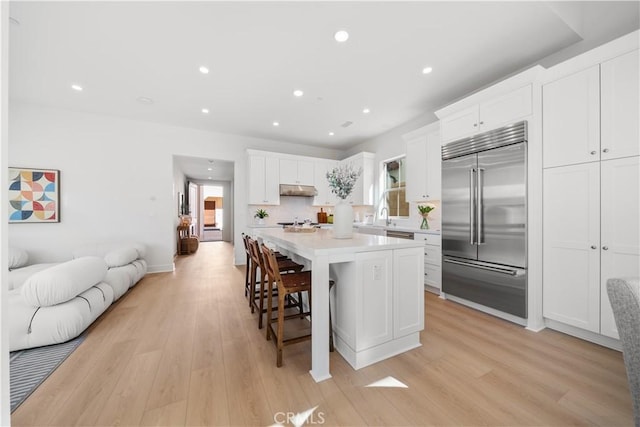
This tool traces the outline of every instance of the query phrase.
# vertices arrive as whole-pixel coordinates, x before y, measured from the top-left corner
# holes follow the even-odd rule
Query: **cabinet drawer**
[[[424,277],[424,283],[434,287],[441,288],[441,267],[429,264],[425,264]]]
[[[425,263],[437,265],[441,265],[441,250],[440,246],[430,245],[425,245],[424,252],[424,259]]]
[[[422,233],[417,233],[417,231],[414,235],[414,240],[421,241],[422,241],[427,245],[432,245],[441,246],[441,236],[439,235],[430,234]]]

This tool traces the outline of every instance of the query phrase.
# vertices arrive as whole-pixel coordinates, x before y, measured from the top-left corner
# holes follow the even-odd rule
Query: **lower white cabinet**
[[[640,163],[639,156],[544,169],[543,232],[543,313],[545,318],[614,338],[618,337],[606,289],[606,281],[612,277],[640,276]]]
[[[423,252],[422,248],[407,248],[403,249],[357,253],[354,262],[331,264],[332,276],[341,278],[334,288],[335,292],[331,300],[333,320],[333,330],[336,337],[336,348],[354,368],[358,369],[420,345],[419,332],[424,329]]]
[[[420,233],[414,233],[414,240],[423,241],[425,245],[424,250],[424,281],[425,289],[431,292],[439,294],[441,293],[442,282],[441,257],[441,236],[439,235]]]

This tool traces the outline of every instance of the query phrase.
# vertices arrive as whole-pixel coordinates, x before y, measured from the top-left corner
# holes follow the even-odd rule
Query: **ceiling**
[[[229,161],[224,161],[216,159],[210,159],[194,157],[174,155],[174,166],[180,170],[191,180],[197,183],[206,185],[208,182],[223,181],[233,181],[234,177],[234,163]]]
[[[588,41],[604,42],[638,28],[638,2],[227,2],[11,2],[10,6],[10,102],[36,103],[40,105],[338,149],[345,149],[420,116],[431,115],[436,108],[557,52]],[[344,44],[334,41],[334,32],[345,28],[351,36]],[[295,89],[304,90],[303,97],[292,96]],[[421,72],[427,65],[434,69],[429,75]],[[81,93],[70,88],[72,84],[82,85]],[[198,70],[203,65],[211,70],[205,75]],[[148,98],[152,103],[139,102],[139,97]]]

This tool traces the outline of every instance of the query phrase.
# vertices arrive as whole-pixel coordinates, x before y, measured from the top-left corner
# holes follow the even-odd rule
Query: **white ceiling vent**
[[[352,125],[354,123],[351,121],[347,121],[342,124],[341,123],[341,127],[346,128]]]

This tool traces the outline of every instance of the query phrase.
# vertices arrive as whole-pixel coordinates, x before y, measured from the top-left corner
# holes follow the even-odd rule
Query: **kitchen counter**
[[[354,223],[354,228],[367,228],[372,229],[393,230],[418,233],[427,234],[440,235],[442,231],[433,229],[425,229],[415,228],[400,226],[395,226],[389,225],[389,226],[374,224]]]
[[[349,239],[334,239],[332,230],[320,229],[313,233],[287,233],[283,229],[264,228],[255,230],[257,234],[265,240],[292,254],[305,258],[311,262],[312,276],[312,365],[310,373],[317,382],[331,377],[329,369],[329,276],[336,280],[336,301],[334,325],[337,350],[353,367],[357,369],[420,346],[419,333],[424,327],[423,264],[424,260],[423,243],[419,241],[356,233]]]

